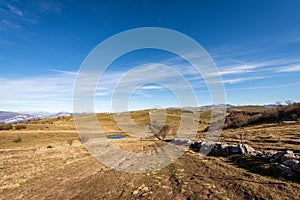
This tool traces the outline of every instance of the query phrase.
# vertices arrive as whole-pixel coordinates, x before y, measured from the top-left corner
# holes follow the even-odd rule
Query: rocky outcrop
[[[213,154],[223,153],[228,154],[248,154],[250,155],[255,153],[255,149],[246,144],[242,145],[243,144],[233,145],[229,145],[225,143],[217,143],[203,142],[198,141],[191,143],[190,148],[194,151],[198,152],[202,149],[209,149],[213,150],[210,152]]]
[[[270,150],[258,151],[246,144],[229,145],[225,143],[221,143],[219,142],[215,143],[202,141],[195,141],[193,142],[189,140],[185,140],[173,139],[172,143],[179,145],[186,144],[190,144],[189,148],[196,152],[204,152],[208,149],[212,149],[211,150],[210,154],[215,155],[227,155],[238,154],[250,156],[264,161],[265,163],[269,163],[269,168],[272,169],[278,170],[282,173],[287,174],[300,174],[300,156],[296,154],[291,150],[281,151],[277,152],[277,151]]]

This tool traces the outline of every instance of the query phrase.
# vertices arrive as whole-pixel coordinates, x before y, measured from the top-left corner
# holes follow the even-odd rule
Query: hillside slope
[[[201,159],[198,153],[188,151],[175,162],[164,168],[152,172],[135,174],[115,171],[115,170],[105,166],[93,158],[80,142],[74,124],[73,117],[63,117],[59,119],[46,119],[25,123],[25,129],[19,130],[0,131],[0,158],[2,162],[0,173],[0,199],[142,199],[299,199],[300,183],[291,181],[282,176],[271,176],[264,171],[255,170],[256,163],[252,160],[247,160],[247,157],[219,157],[209,156]],[[246,128],[245,142],[260,150],[269,149],[277,146],[286,149],[300,150],[298,145],[294,143],[295,138],[299,138],[299,124],[282,125],[278,124],[270,124],[251,127]],[[155,139],[143,139],[127,136],[122,139],[111,140],[114,144],[129,151],[153,150],[164,143]],[[98,114],[97,116],[106,135],[124,134],[112,120],[112,115]],[[238,144],[239,133],[245,129],[225,130],[219,140]],[[150,121],[146,110],[130,113],[136,122],[142,125]],[[168,113],[168,123],[175,125],[180,113]],[[199,124],[198,138],[202,138],[206,135],[202,130],[203,124]],[[280,133],[282,140],[274,144],[275,139]]]

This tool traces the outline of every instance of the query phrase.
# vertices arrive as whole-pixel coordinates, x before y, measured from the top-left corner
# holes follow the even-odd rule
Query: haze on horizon
[[[82,62],[93,48],[109,37],[126,30],[142,27],[161,27],[175,30],[184,33],[202,45],[213,59],[219,69],[225,88],[227,103],[237,105],[256,105],[271,104],[279,101],[283,102],[287,100],[300,101],[299,91],[300,85],[300,25],[300,2],[279,0],[273,1],[227,1],[223,0],[199,1],[174,1],[170,2],[148,1],[56,1],[44,0],[31,2],[2,0],[0,4],[0,64],[1,68],[0,79],[0,89],[3,94],[0,101],[0,110],[13,111],[38,110],[51,112],[60,111],[67,111],[72,112],[73,100],[73,85]],[[199,106],[207,105],[211,103],[210,95],[202,78],[187,61],[171,53],[152,49],[146,49],[132,52],[121,57],[114,62],[105,73],[95,93],[95,112],[102,112],[111,111],[111,95],[116,83],[129,70],[140,65],[147,65],[155,77],[172,82],[172,76],[154,63],[160,63],[172,67],[189,81],[197,96]],[[138,88],[129,101],[129,110],[135,110],[149,108],[159,105],[163,107],[175,107],[180,105],[174,94],[160,85],[149,83]],[[134,77],[130,84],[134,84]],[[137,79],[144,76],[141,74]]]

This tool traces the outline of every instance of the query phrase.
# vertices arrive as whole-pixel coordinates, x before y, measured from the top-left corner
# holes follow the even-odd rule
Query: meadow
[[[61,117],[57,119],[45,119],[12,125],[11,130],[0,130],[0,158],[1,162],[0,169],[0,199],[267,199],[300,199],[300,182],[288,179],[284,176],[273,176],[260,169],[255,168],[256,162],[240,155],[230,156],[208,156],[201,159],[198,153],[189,150],[175,162],[162,169],[148,172],[135,174],[117,171],[102,164],[89,154],[81,142],[77,133],[73,117]],[[267,123],[224,129],[219,140],[231,144],[240,144],[240,134],[243,133],[243,142],[259,150],[292,150],[296,153],[300,153],[299,140],[300,121],[291,124],[275,123]],[[113,114],[96,114],[101,127],[107,136],[112,135],[124,135],[125,138],[110,140],[115,144],[124,149],[135,152],[148,151],[153,151],[166,143],[154,137],[144,138],[134,138],[122,131],[113,120]],[[205,130],[210,120],[210,110],[193,113],[193,117],[200,116],[201,121],[198,125],[196,140],[203,140],[206,134]],[[149,110],[142,110],[129,113],[137,125],[148,125],[150,121]],[[181,114],[179,109],[167,110],[167,123],[176,130],[179,125]]]

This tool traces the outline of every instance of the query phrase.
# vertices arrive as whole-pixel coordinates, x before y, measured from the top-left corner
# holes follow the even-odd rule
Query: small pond
[[[123,135],[111,135],[106,137],[109,139],[120,139],[126,137]]]

